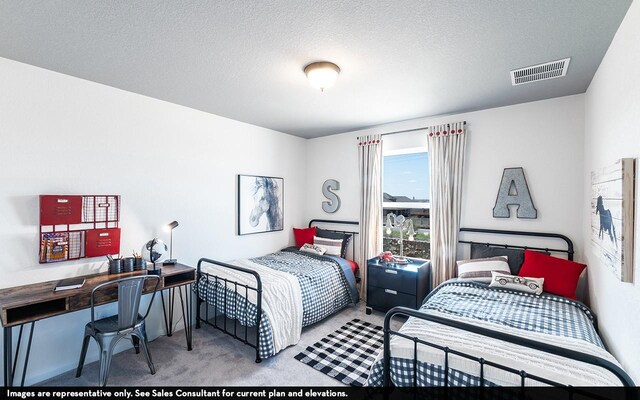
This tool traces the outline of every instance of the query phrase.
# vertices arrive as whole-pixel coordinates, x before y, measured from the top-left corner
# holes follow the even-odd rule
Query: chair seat
[[[118,319],[118,315],[112,316],[96,320],[92,327],[92,322],[87,323],[87,328],[92,329],[96,332],[103,333],[115,333],[119,331]],[[138,315],[137,320],[133,327],[137,326],[143,322],[144,318],[139,314]]]

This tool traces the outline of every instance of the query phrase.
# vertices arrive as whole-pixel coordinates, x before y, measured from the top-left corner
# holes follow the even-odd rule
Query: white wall
[[[638,200],[640,196],[640,173],[636,167],[636,211],[634,283],[622,283],[590,253],[590,229],[590,172],[610,164],[621,158],[630,157],[640,160],[640,6],[636,0],[631,6],[587,91],[585,99],[585,167],[583,175],[584,193],[582,204],[585,256],[589,263],[589,283],[591,304],[599,318],[602,335],[613,353],[632,376],[636,384],[640,383],[640,228]]]
[[[27,65],[0,58],[0,241],[3,251],[0,266],[0,288],[106,270],[105,260],[99,259],[43,265],[38,265],[38,194],[118,194],[122,196],[122,252],[139,251],[143,243],[155,236],[169,241],[161,226],[175,219],[181,224],[174,232],[174,255],[180,261],[194,266],[199,258],[205,256],[221,260],[260,255],[284,247],[292,240],[290,227],[304,225],[305,173],[303,169],[306,145],[303,139]],[[280,176],[285,178],[285,230],[279,232],[239,237],[236,233],[236,177],[238,173]],[[88,311],[83,311],[37,323],[27,383],[33,383],[76,367],[84,325],[89,319]],[[163,332],[159,306],[152,314],[147,330],[153,339]],[[97,350],[92,344],[87,362],[97,359]]]
[[[568,235],[575,243],[580,258],[582,237],[582,213],[579,206],[582,196],[583,156],[583,94],[444,117],[426,118],[381,126],[361,131],[308,140],[307,203],[307,218],[318,217],[359,220],[358,189],[357,136],[372,133],[381,133],[422,127],[435,124],[467,120],[469,134],[466,159],[462,217],[462,226],[488,228],[559,232]],[[516,219],[513,209],[511,219],[493,219],[492,213],[504,167],[523,166],[538,216],[536,220]],[[340,180],[341,209],[333,215],[322,212],[321,205],[323,199],[320,185],[329,178]],[[382,141],[388,141],[395,136],[386,136]]]

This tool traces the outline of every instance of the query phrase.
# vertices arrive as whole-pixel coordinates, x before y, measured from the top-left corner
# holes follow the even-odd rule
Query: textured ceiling
[[[302,137],[317,137],[405,119],[481,109],[585,92],[632,0],[549,0],[385,1],[363,0],[335,1],[326,0],[110,1],[65,0],[51,1],[1,0],[0,5],[0,56]],[[510,69],[571,56],[568,77],[516,87],[510,86]],[[325,59],[339,65],[342,71],[337,84],[323,94],[309,86],[301,69],[308,63]]]

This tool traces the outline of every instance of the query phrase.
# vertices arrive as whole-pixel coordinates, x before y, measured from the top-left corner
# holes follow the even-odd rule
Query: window
[[[404,256],[430,259],[430,219],[429,180],[429,159],[426,148],[414,148],[386,152],[383,159],[383,220],[384,224],[383,243],[384,250],[390,251],[395,255],[400,255],[400,245],[399,240],[401,236],[400,228],[393,226],[390,234],[387,224],[388,214],[403,215],[407,221],[403,233],[402,231]],[[408,240],[408,227],[411,222],[415,233],[413,241]]]

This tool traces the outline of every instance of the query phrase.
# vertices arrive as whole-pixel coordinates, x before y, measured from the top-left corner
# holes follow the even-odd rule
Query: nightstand
[[[402,306],[417,309],[421,306],[424,299],[431,289],[431,262],[427,260],[414,258],[407,258],[410,262],[406,265],[380,262],[377,257],[367,261],[367,304],[366,313],[371,314],[371,308],[385,312],[396,306]]]

